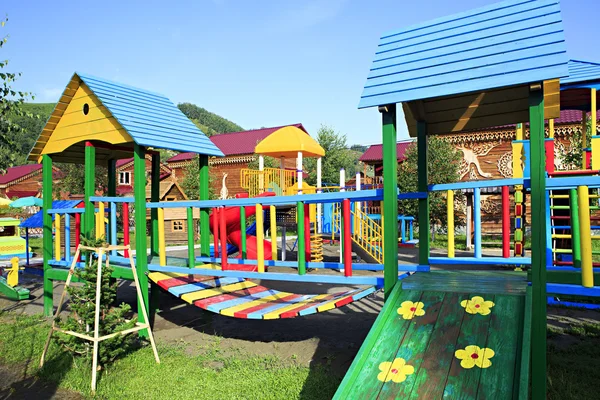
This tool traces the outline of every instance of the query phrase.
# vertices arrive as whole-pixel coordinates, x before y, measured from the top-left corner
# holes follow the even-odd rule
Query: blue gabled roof
[[[360,108],[431,98],[541,81],[567,76],[567,56],[559,0],[510,0],[391,32],[382,36],[359,104]]]
[[[163,95],[84,74],[75,73],[111,113],[137,144],[149,147],[170,149],[185,152],[190,152],[213,156],[223,156],[222,152],[209,140],[207,136],[180,111],[176,105]]]
[[[20,227],[25,228],[43,228],[43,210],[38,211],[38,212],[27,219],[21,222]],[[83,201],[81,200],[56,200],[52,202],[52,209],[63,209],[74,208]],[[52,214],[52,218],[54,221],[54,214]]]
[[[592,62],[576,60],[569,60],[568,65],[569,76],[560,80],[561,87],[568,88],[575,88],[579,87],[583,88],[587,87],[591,88],[594,87],[598,88],[600,83],[600,64]]]

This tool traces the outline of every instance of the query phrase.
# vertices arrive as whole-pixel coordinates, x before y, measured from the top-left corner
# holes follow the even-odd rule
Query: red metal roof
[[[39,192],[34,190],[33,191],[21,190],[8,190],[6,191],[6,195],[9,199],[16,198],[31,197],[35,197],[37,196]]]
[[[116,167],[118,168],[133,161],[135,159],[132,157],[130,158],[124,159],[120,159],[116,161]]]
[[[31,173],[42,169],[42,164],[29,164],[25,165],[12,167],[7,169],[6,173],[0,176],[0,184],[6,184],[16,180],[30,174]]]
[[[383,160],[383,152],[382,154],[383,145],[379,144],[375,145],[371,145],[359,159],[359,161],[366,162],[374,162]],[[408,148],[415,141],[406,141],[402,142],[398,142],[396,146],[397,148],[397,160],[400,162],[406,159],[405,153]]]
[[[225,156],[247,154],[254,154],[254,150],[258,142],[264,139],[272,133],[286,126],[294,126],[308,133],[301,123],[274,127],[257,129],[238,132],[225,133],[211,136],[210,140],[223,152]],[[195,153],[180,153],[167,160],[168,163],[186,161],[195,157]]]
[[[580,123],[581,121],[581,111],[577,110],[561,110],[560,114],[560,118],[558,118],[554,120],[555,124],[565,124]],[[591,114],[589,111],[587,114],[589,117]],[[600,113],[600,110],[598,110],[598,113]]]

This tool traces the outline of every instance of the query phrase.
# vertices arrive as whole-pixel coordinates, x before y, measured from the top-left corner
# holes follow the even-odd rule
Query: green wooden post
[[[136,232],[136,268],[141,291],[144,302],[148,309],[150,319],[154,320],[154,309],[149,309],[149,300],[148,279],[147,275],[148,269],[147,245],[146,240],[146,178],[145,173],[146,169],[145,160],[145,148],[137,144],[134,144],[134,202],[135,208],[134,212]],[[147,337],[147,330],[140,331],[140,336]],[[142,314],[138,312],[138,321],[143,322]],[[141,307],[138,300],[138,310]]]
[[[393,288],[398,281],[398,246],[397,242],[398,234],[398,226],[397,222],[398,210],[398,202],[397,191],[398,187],[397,176],[397,148],[396,143],[397,139],[396,122],[396,105],[392,104],[378,108],[382,114],[383,158],[383,180],[384,184],[383,205],[383,217],[386,222],[383,227],[384,233],[383,245],[384,251],[383,257],[384,261],[384,290],[385,298],[388,298]]]
[[[200,211],[200,237],[201,255],[206,257],[210,256],[210,240],[209,217],[209,210],[203,207]],[[208,155],[199,155],[199,167],[200,171],[199,182],[199,200],[209,200],[209,172]]]
[[[109,197],[116,197],[116,159],[109,159],[107,165],[108,185],[107,189]],[[113,238],[111,237],[111,233],[112,229],[109,229],[108,232],[109,236],[107,238],[108,243],[112,243]],[[117,241],[114,242],[117,243]],[[112,224],[112,219],[111,222]]]
[[[241,233],[241,249],[242,259],[246,259],[247,257],[247,239],[246,228],[247,230],[246,223],[246,214],[245,207],[240,207],[240,211]]]
[[[42,175],[43,179],[42,186],[43,216],[43,257],[44,279],[43,287],[44,295],[44,315],[48,316],[52,316],[53,312],[53,283],[48,277],[47,272],[50,268],[49,262],[52,258],[53,243],[52,230],[52,216],[46,212],[52,208],[52,160],[50,155],[44,154],[42,157]]]
[[[546,308],[547,304],[546,285],[546,231],[545,227],[546,219],[545,184],[544,109],[543,90],[531,90],[529,97],[530,131],[530,141],[531,209],[532,289],[532,399],[546,399],[546,349],[547,321]]]
[[[306,260],[305,253],[306,249],[305,236],[304,207],[303,202],[297,202],[297,223],[298,243],[297,250],[298,272],[300,276],[306,274]]]
[[[95,219],[95,208],[93,203],[89,199],[90,197],[95,195],[95,171],[96,167],[95,158],[95,148],[92,143],[88,141],[85,145],[85,149],[84,154],[85,158],[84,175],[85,173],[84,184],[84,203],[85,209],[84,218],[83,235],[88,238],[94,237]]]
[[[195,262],[194,239],[194,230],[193,211],[193,207],[187,207],[187,219],[188,253],[188,264],[189,268],[195,268]]]
[[[151,189],[150,202],[160,202],[160,153],[153,153],[151,157],[151,184],[150,182]],[[154,208],[150,210],[150,224],[151,228],[150,232],[151,240],[150,239],[151,247],[151,257],[158,257],[159,253],[158,217],[158,209]]]
[[[580,232],[579,209],[578,200],[577,189],[570,189],[570,202],[571,232],[572,238],[571,243],[572,247],[573,267],[577,268],[581,268],[581,247]]]
[[[427,197],[423,199],[419,199],[419,213],[418,217],[419,227],[419,265],[429,265],[430,243],[430,208],[428,192],[428,154],[427,131],[426,123],[422,121],[417,122],[418,168],[418,191],[427,193]]]

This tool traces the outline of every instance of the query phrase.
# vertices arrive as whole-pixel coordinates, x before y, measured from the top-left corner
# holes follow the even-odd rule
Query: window
[[[176,221],[172,221],[172,231],[175,232],[182,232],[185,230],[183,221],[181,220],[174,220]]]
[[[165,201],[176,201],[176,196],[166,196]]]
[[[119,184],[122,185],[130,185],[131,181],[131,173],[129,172],[119,172]]]

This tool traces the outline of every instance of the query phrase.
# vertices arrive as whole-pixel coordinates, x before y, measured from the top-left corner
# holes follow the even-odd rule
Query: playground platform
[[[521,274],[510,272],[452,271],[433,271],[427,274],[415,274],[405,279],[395,286],[336,394],[335,399],[360,398],[420,398],[424,399],[443,398],[465,398],[498,399],[527,398],[528,390],[530,330],[525,321],[529,321],[531,298],[525,277]]]

